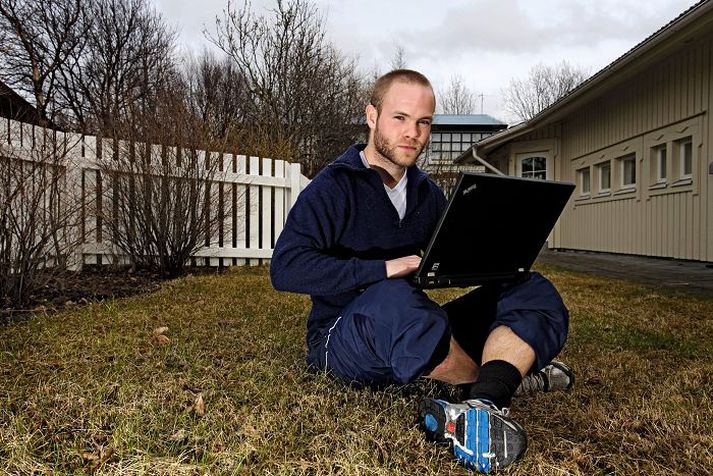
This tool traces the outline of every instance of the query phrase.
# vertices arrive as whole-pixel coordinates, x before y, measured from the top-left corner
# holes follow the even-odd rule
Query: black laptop
[[[516,281],[527,276],[539,252],[542,248],[575,187],[572,183],[541,180],[491,174],[462,173],[426,250],[418,270],[412,279],[415,286],[420,288],[465,287],[500,281]]]

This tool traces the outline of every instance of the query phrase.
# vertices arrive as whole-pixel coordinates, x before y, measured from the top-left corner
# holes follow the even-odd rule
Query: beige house
[[[713,1],[704,1],[697,4],[592,77],[559,101],[530,120],[481,141],[456,159],[461,163],[485,161],[509,175],[576,182],[576,189],[549,241],[550,248],[587,250],[708,261],[713,261],[713,159],[711,155],[713,96]]]

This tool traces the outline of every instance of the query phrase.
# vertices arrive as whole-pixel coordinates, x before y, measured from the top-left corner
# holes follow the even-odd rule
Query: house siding
[[[711,93],[713,54],[713,32],[690,43],[620,84],[608,88],[605,94],[591,101],[555,125],[543,126],[507,144],[498,153],[509,157],[509,173],[515,173],[515,150],[522,151],[523,146],[549,140],[552,144],[554,179],[577,182],[577,188],[552,236],[551,247],[654,256],[707,261],[713,261],[713,206],[709,203],[713,188],[713,175],[708,175],[710,142],[713,137],[709,117],[713,104]],[[693,171],[691,180],[680,178],[682,148],[680,140],[692,137]],[[665,146],[667,151],[668,182],[656,185],[656,158],[652,148]],[[623,163],[620,159],[635,153],[636,176],[635,190],[622,185]],[[598,164],[609,161],[611,168],[611,192],[598,194]],[[589,195],[582,195],[577,171],[589,167],[592,189]]]

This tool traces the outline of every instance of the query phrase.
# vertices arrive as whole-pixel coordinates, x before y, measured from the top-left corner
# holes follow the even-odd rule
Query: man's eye
[[[395,119],[401,121],[405,119],[404,116],[394,116]]]
[[[426,120],[419,121],[420,124],[426,126],[430,126],[431,124],[431,122],[427,120]]]

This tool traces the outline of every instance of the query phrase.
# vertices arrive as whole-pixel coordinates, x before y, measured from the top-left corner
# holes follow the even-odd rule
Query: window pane
[[[600,166],[600,190],[609,190],[611,187],[611,168],[608,163]]]
[[[466,133],[462,134],[462,141],[468,143],[469,145],[472,141],[472,135],[469,133]]]
[[[461,140],[461,134],[459,133],[453,133],[452,136],[452,142],[460,142]]]
[[[537,171],[532,174],[534,174],[534,178],[542,180],[546,180],[546,172],[544,171]]]
[[[636,183],[636,164],[635,157],[628,157],[623,159],[623,185],[632,185]]]
[[[683,166],[682,174],[685,176],[689,176],[692,174],[693,160],[693,152],[692,143],[690,140],[683,143],[681,148],[682,162],[682,168]]]
[[[442,150],[445,151],[450,151],[451,149],[451,144],[449,143],[443,143],[442,146]]]
[[[442,141],[445,142],[450,142],[451,140],[451,134],[449,133],[442,133],[441,138]]]
[[[441,139],[441,133],[432,133],[431,136],[431,141],[440,141]]]
[[[533,160],[534,164],[533,165],[534,170],[537,170],[542,171],[546,170],[546,158],[542,157],[534,157]]]
[[[523,158],[521,162],[521,172],[523,173],[523,177],[526,171],[532,171],[533,169],[533,159],[531,158]]]
[[[590,171],[588,168],[581,171],[581,183],[582,193],[585,194],[590,193],[591,188],[590,177]]]
[[[665,147],[662,147],[657,150],[658,162],[657,168],[658,172],[658,177],[661,181],[667,178],[667,151]]]

